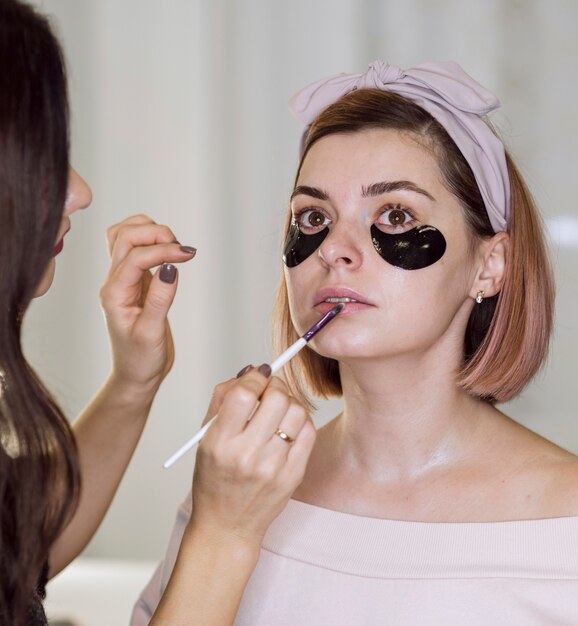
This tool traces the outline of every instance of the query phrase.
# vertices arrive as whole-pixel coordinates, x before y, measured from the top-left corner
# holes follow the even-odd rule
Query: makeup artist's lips
[[[56,245],[53,252],[53,257],[57,256],[63,249],[64,245],[64,239],[65,235],[69,232],[70,228],[68,228],[62,236],[61,238]]]
[[[57,256],[62,250],[64,245],[64,241],[62,238],[55,247],[53,253],[53,257]]]
[[[345,305],[340,315],[341,316],[358,312],[374,307],[375,305],[369,301],[366,297],[348,288],[336,287],[330,287],[319,290],[316,294],[314,300],[315,303],[314,308],[322,314],[326,313],[341,301]]]

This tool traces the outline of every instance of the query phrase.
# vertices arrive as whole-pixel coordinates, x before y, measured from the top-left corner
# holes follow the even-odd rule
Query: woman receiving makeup
[[[75,212],[91,204],[91,190],[69,163],[67,86],[61,49],[46,20],[27,4],[13,0],[0,0],[0,219],[0,481],[0,623],[4,626],[47,625],[41,602],[46,580],[62,570],[88,543],[104,517],[144,427],[155,394],[173,362],[173,347],[167,315],[177,288],[176,264],[193,259],[194,249],[178,245],[171,230],[142,215],[130,218],[108,229],[111,269],[100,295],[111,341],[113,367],[105,385],[71,426],[23,356],[21,344],[21,321],[32,299],[48,291]],[[153,276],[148,270],[160,266]]]
[[[485,118],[499,101],[454,63],[427,63],[405,71],[377,61],[363,74],[333,76],[305,88],[292,101],[293,110],[306,128],[287,219],[283,276],[275,312],[275,338],[280,352],[337,302],[345,309],[285,369],[286,386],[278,381],[279,397],[311,409],[310,396],[342,396],[344,410],[318,432],[304,474],[294,472],[295,489],[283,476],[284,466],[271,462],[274,443],[289,455],[307,453],[314,436],[308,421],[293,445],[276,437],[274,419],[267,433],[242,430],[248,410],[233,403],[239,382],[219,387],[209,414],[220,413],[198,450],[192,497],[182,505],[165,559],[135,607],[132,626],[148,624],[163,591],[170,585],[150,623],[254,626],[325,625],[545,625],[578,623],[578,458],[511,420],[495,406],[518,395],[540,368],[546,356],[553,318],[553,282],[539,213],[513,161]],[[280,428],[291,437],[298,434],[285,422]],[[253,370],[239,380],[257,380]],[[267,446],[259,448],[258,439],[268,435]]]

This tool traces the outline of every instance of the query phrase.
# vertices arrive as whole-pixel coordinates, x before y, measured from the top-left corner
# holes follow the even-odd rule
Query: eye
[[[386,232],[404,232],[415,225],[416,221],[410,211],[398,205],[387,208],[384,212],[382,212],[377,221],[377,226]]]
[[[293,218],[299,227],[300,231],[306,234],[313,234],[319,232],[329,225],[331,220],[323,213],[317,209],[305,209],[299,213]]]

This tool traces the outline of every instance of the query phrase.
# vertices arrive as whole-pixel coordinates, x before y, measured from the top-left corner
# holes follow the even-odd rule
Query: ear
[[[490,239],[483,242],[480,249],[481,254],[480,265],[469,295],[475,299],[480,290],[484,297],[490,297],[499,293],[503,284],[509,248],[509,235],[505,232],[499,232]]]

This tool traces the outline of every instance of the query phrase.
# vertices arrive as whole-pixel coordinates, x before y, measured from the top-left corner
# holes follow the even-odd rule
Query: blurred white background
[[[33,306],[25,325],[28,355],[72,419],[105,379],[109,365],[106,335],[97,295],[108,268],[104,232],[108,225],[140,211],[170,225],[182,244],[198,247],[197,258],[183,268],[171,320],[178,350],[175,366],[158,397],[140,445],[109,514],[86,553],[91,556],[124,559],[157,559],[162,556],[176,508],[190,486],[194,457],[191,453],[166,472],[161,463],[199,427],[214,384],[235,374],[244,364],[270,361],[269,318],[280,268],[280,230],[297,160],[299,125],[289,114],[286,101],[299,87],[331,73],[364,71],[369,61],[380,57],[403,68],[427,60],[456,60],[475,78],[498,94],[504,107],[495,119],[550,223],[559,290],[556,332],[548,368],[506,412],[563,446],[578,453],[578,427],[574,397],[578,333],[576,327],[578,271],[578,116],[578,3],[571,0],[315,0],[40,0],[35,3],[52,16],[67,53],[73,118],[72,151],[74,165],[91,184],[95,200],[88,211],[74,216],[52,291]],[[318,420],[325,420],[336,404],[323,407]]]

